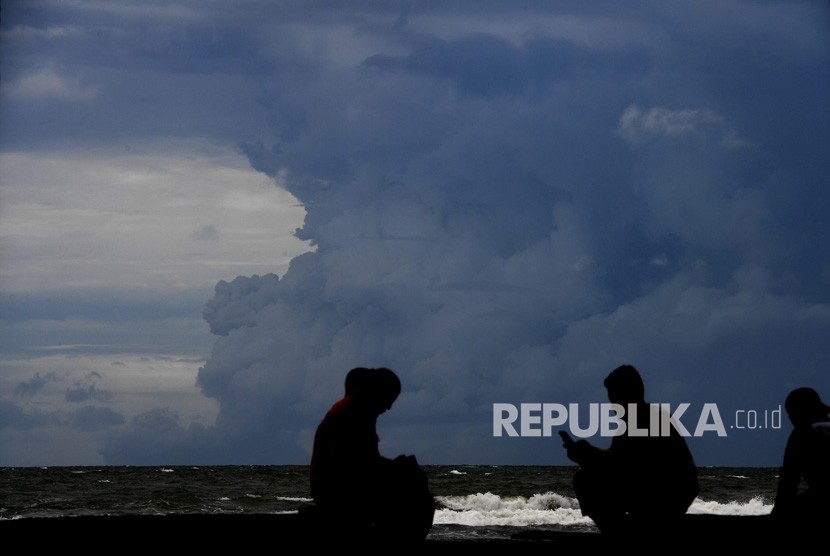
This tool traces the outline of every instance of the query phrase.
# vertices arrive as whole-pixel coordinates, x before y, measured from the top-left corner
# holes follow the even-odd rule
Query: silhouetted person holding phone
[[[434,501],[428,487],[427,477],[413,456],[399,456],[392,460],[379,454],[376,418],[391,408],[402,390],[400,380],[394,372],[386,368],[371,369],[359,367],[351,370],[346,376],[344,397],[331,407],[316,430],[310,468],[311,491],[319,514],[326,528],[321,534],[333,536],[322,541],[335,541],[340,545],[404,548],[423,541],[431,528],[434,514]]]
[[[604,449],[596,447],[583,439],[574,442],[566,433],[561,433],[569,458],[580,466],[574,477],[574,488],[582,513],[593,520],[601,532],[613,534],[625,533],[628,526],[635,524],[654,526],[670,523],[684,514],[699,492],[696,464],[684,438],[674,427],[670,427],[670,434],[657,436],[635,436],[630,434],[633,424],[630,404],[634,404],[637,417],[636,427],[640,429],[649,427],[650,405],[644,398],[644,384],[638,371],[631,365],[622,365],[610,373],[604,381],[610,403],[621,405],[624,409],[625,432],[613,437],[610,446]]]
[[[801,387],[791,391],[785,401],[785,408],[793,427],[785,448],[782,467],[780,469],[776,498],[772,513],[776,517],[792,520],[795,525],[808,521],[821,519],[824,523],[830,516],[830,416],[830,406],[822,402],[817,392],[813,388]]]

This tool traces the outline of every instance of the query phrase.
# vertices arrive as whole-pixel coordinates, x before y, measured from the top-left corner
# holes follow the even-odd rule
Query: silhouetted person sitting
[[[812,520],[827,520],[830,516],[830,416],[830,406],[822,402],[817,392],[813,388],[801,387],[790,392],[785,401],[785,407],[793,427],[785,448],[782,467],[780,469],[776,498],[772,513],[776,517],[791,519],[797,524]]]
[[[574,442],[566,438],[565,445],[569,458],[580,466],[574,477],[574,488],[582,513],[593,520],[601,532],[614,534],[626,532],[626,527],[636,524],[651,525],[668,524],[685,513],[699,492],[696,464],[683,436],[672,427],[669,436],[634,436],[629,434],[632,424],[629,404],[636,404],[637,429],[649,428],[650,404],[644,400],[644,386],[640,374],[633,366],[623,365],[611,372],[604,381],[610,403],[623,405],[626,428],[624,433],[613,437],[609,448],[603,449],[594,446],[584,439]]]
[[[346,395],[331,407],[316,430],[310,468],[311,491],[318,511],[326,527],[324,534],[334,535],[338,544],[399,548],[424,541],[431,527],[434,514],[434,501],[428,487],[427,477],[413,456],[400,456],[390,460],[379,453],[375,419],[391,407],[401,392],[401,384],[396,374],[387,368],[355,368],[348,373],[345,383]]]

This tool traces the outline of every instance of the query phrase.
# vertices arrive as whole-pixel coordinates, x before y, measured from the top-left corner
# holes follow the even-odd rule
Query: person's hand
[[[567,454],[568,458],[578,464],[583,464],[593,446],[587,441],[583,439],[577,441],[568,443],[566,446]]]
[[[559,434],[563,442],[563,447],[566,449],[568,457],[573,461],[578,462],[577,458],[580,454],[580,448],[576,447],[577,441],[574,441],[568,432],[560,429]]]

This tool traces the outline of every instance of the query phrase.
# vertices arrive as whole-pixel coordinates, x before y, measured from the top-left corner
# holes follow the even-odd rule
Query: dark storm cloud
[[[277,285],[279,278],[273,274],[263,276],[237,277],[230,282],[220,281],[215,288],[215,295],[206,305],[203,311],[203,315],[210,326],[210,332],[222,336],[227,336],[230,331],[245,326],[249,326],[255,324],[255,316],[260,307],[277,301]]]
[[[49,381],[57,380],[57,376],[53,373],[48,373],[42,376],[40,373],[36,373],[29,381],[20,383],[16,385],[13,391],[14,397],[31,398],[37,394]]]
[[[736,83],[766,79],[771,63],[747,56],[750,49],[768,52],[769,13],[738,3],[752,21],[709,32],[698,26],[702,13],[683,5],[691,19],[659,9],[643,22],[654,34],[603,48],[538,32],[523,40],[454,27],[454,39],[389,28],[408,52],[370,54],[352,69],[289,83],[266,103],[278,142],[241,145],[254,167],[276,178],[301,200],[309,213],[298,235],[318,248],[295,259],[283,278],[241,277],[219,285],[204,314],[219,339],[198,380],[204,392],[222,403],[217,431],[272,439],[240,453],[283,461],[304,461],[315,420],[340,390],[342,376],[351,365],[388,365],[402,373],[406,392],[386,421],[432,461],[550,461],[562,455],[529,442],[499,443],[488,437],[493,401],[605,401],[600,380],[616,365],[626,361],[642,368],[652,400],[720,403],[728,421],[737,409],[776,408],[788,389],[803,382],[827,387],[824,365],[830,355],[820,338],[830,330],[827,296],[815,296],[827,279],[816,234],[795,242],[798,232],[827,226],[820,218],[793,221],[794,207],[820,177],[798,164],[807,156],[814,170],[827,165],[810,153],[816,143],[810,138],[797,156],[757,122],[770,112],[782,138],[827,113],[813,100],[778,117],[789,96],[785,85],[745,100]],[[695,439],[702,460],[735,462],[758,438]],[[827,56],[815,53],[805,62],[802,47],[781,34],[772,71],[793,72],[777,62],[795,56],[815,73]],[[780,434],[770,430],[755,462],[774,463]],[[720,48],[715,66],[707,70],[697,62]],[[408,14],[406,28],[417,27],[417,15]],[[388,450],[407,448],[391,439]]]
[[[67,388],[65,395],[66,401],[76,403],[82,403],[90,401],[106,402],[111,400],[114,396],[114,392],[98,389],[95,384],[83,384],[79,382],[72,388]]]
[[[87,431],[104,429],[110,427],[121,425],[125,422],[124,416],[110,408],[86,405],[72,412],[66,416],[66,422],[73,427],[78,429]]]
[[[639,48],[618,52],[612,57],[593,48],[576,45],[566,40],[547,37],[530,38],[517,45],[504,37],[483,33],[472,34],[448,41],[427,37],[413,44],[411,52],[404,56],[375,55],[364,61],[363,66],[387,72],[393,71],[420,74],[451,83],[460,95],[475,98],[484,98],[502,95],[520,95],[537,100],[536,95],[544,95],[546,88],[558,80],[574,77],[574,73],[588,67],[590,74],[608,79],[625,71],[634,71],[646,61],[644,54]]]
[[[34,410],[28,411],[17,404],[7,400],[0,400],[0,430],[4,429],[29,430],[48,425],[52,425],[56,424],[57,420],[54,415],[39,411]]]
[[[124,416],[109,408],[87,405],[75,410],[67,412],[63,411],[47,412],[25,408],[11,402],[0,400],[0,429],[8,428],[22,431],[36,429],[41,429],[48,426],[67,427],[83,431],[96,431],[125,424]]]
[[[149,465],[163,464],[167,465],[188,464],[197,461],[209,462],[230,460],[230,454],[224,454],[224,458],[212,455],[212,447],[218,443],[212,443],[201,426],[192,424],[187,430],[180,428],[178,414],[167,407],[150,411],[132,418],[126,431],[111,436],[103,452],[107,461],[114,464]]]
[[[129,422],[104,449],[108,461],[306,463],[314,426],[341,391],[343,376],[353,366],[389,366],[400,373],[405,391],[382,423],[383,452],[416,452],[425,463],[564,463],[559,444],[492,438],[492,403],[604,401],[602,378],[619,363],[630,363],[642,369],[652,401],[721,403],[724,412],[775,407],[790,388],[804,383],[828,390],[829,275],[824,245],[830,226],[821,209],[827,205],[828,77],[827,6],[807,2],[599,3],[471,3],[353,4],[279,2],[230,16],[217,5],[147,6],[128,12],[137,23],[124,38],[113,32],[114,14],[96,12],[86,31],[65,43],[98,63],[84,72],[70,63],[12,75],[12,86],[39,87],[50,95],[19,100],[13,123],[26,130],[19,143],[50,134],[119,137],[127,120],[133,135],[197,133],[237,144],[252,166],[292,193],[308,211],[298,235],[315,249],[293,259],[286,273],[220,278],[203,314],[217,342],[196,380],[203,393],[221,404],[216,426],[183,426],[174,410],[150,411]],[[702,463],[775,464],[782,438],[773,431],[763,437],[695,440]],[[141,48],[90,52],[98,41]],[[130,80],[121,80],[123,61],[135,65]]]

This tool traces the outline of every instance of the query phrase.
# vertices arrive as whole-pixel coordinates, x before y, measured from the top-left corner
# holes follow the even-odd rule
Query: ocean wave
[[[745,502],[741,502],[737,501],[724,503],[715,501],[706,501],[699,499],[695,500],[687,512],[691,514],[737,515],[765,515],[771,512],[773,504],[769,503],[762,497],[755,497]]]
[[[504,497],[489,492],[462,496],[437,496],[434,525],[501,526],[530,526],[547,525],[568,526],[593,524],[592,520],[582,515],[577,500],[551,492],[536,494],[530,497]],[[721,502],[696,499],[686,513],[693,514],[730,515],[744,515],[749,516],[770,514],[773,506],[760,496],[745,502]]]
[[[581,514],[576,500],[551,492],[536,494],[530,497],[504,497],[489,492],[463,496],[436,496],[437,507],[433,524],[440,525],[494,526],[564,525],[591,524],[591,520]]]

